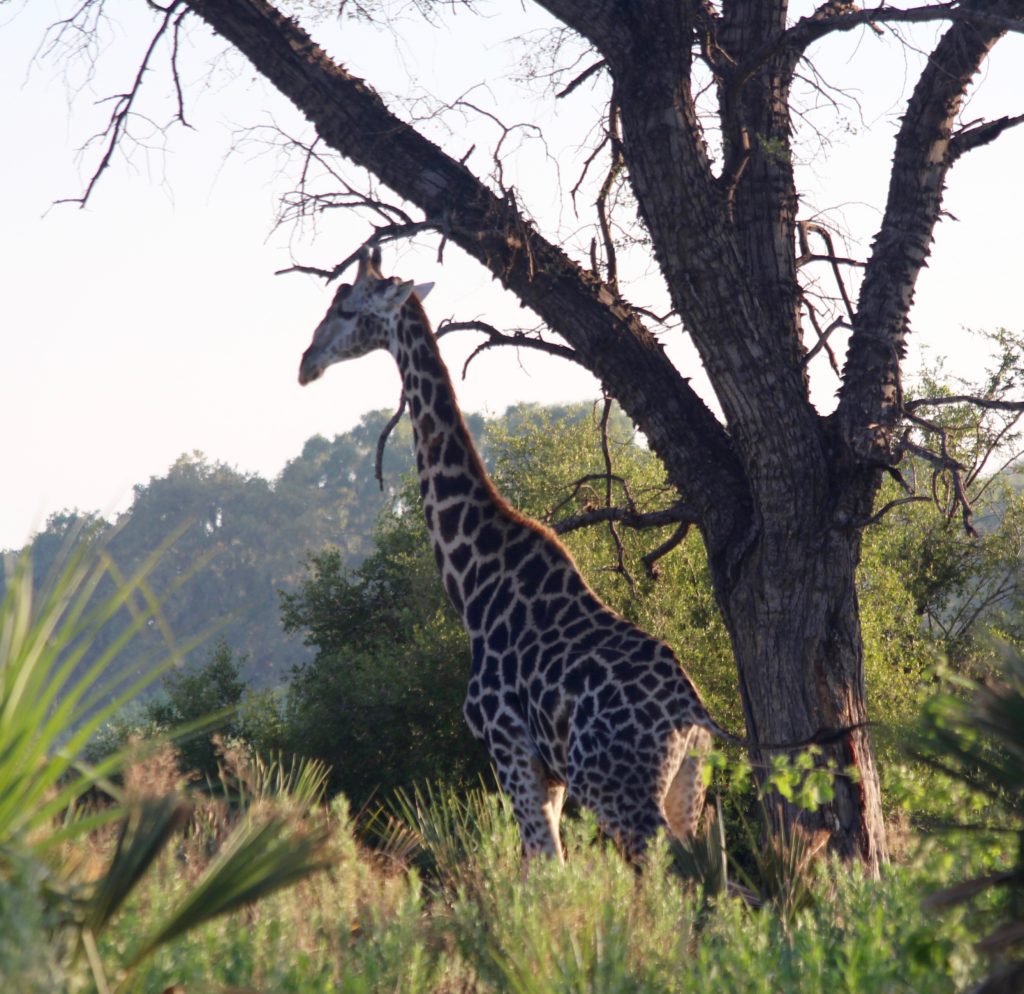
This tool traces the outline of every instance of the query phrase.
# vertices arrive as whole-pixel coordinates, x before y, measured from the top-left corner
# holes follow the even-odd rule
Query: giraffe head
[[[416,285],[410,281],[402,281],[395,277],[384,278],[379,271],[379,251],[375,250],[372,256],[365,249],[360,258],[355,283],[340,285],[327,313],[315,331],[312,342],[302,357],[298,381],[304,385],[320,377],[327,367],[337,362],[359,357],[379,348],[387,349],[401,309],[415,290],[422,299],[433,284]]]

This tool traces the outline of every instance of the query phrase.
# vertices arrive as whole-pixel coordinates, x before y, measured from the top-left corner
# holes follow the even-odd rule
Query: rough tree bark
[[[1024,29],[1020,0],[990,0],[861,11],[850,3],[826,3],[811,16],[788,25],[784,0],[539,0],[540,5],[591,43],[612,81],[620,153],[675,309],[695,343],[725,416],[722,424],[672,365],[636,310],[619,293],[616,284],[580,267],[524,219],[511,196],[497,194],[464,166],[390,112],[372,89],[329,58],[300,27],[264,0],[174,0],[169,11],[191,9],[240,52],[312,122],[323,141],[370,171],[488,269],[561,336],[642,429],[703,532],[718,600],[734,646],[749,733],[760,741],[788,741],[867,720],[862,645],[854,580],[862,535],[882,474],[898,460],[899,368],[916,277],[927,256],[948,170],[963,152],[989,141],[1021,118],[987,122],[956,132],[956,110],[990,47],[1008,30]],[[832,31],[916,19],[948,22],[909,101],[898,140],[887,204],[854,311],[838,410],[821,417],[809,399],[798,265],[798,200],[791,161],[790,90],[797,65],[813,42]],[[836,799],[806,822],[828,832],[835,851],[876,871],[887,855],[878,779],[867,729],[862,728],[827,747],[825,759],[857,771],[853,778],[838,777]],[[694,98],[697,61],[716,86],[723,149],[720,164],[710,158]]]

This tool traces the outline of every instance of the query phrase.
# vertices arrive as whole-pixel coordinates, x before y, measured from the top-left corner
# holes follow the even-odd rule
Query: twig
[[[105,128],[90,138],[83,147],[82,152],[99,139],[106,138],[106,144],[98,165],[94,170],[81,197],[59,198],[54,204],[75,203],[84,209],[101,177],[109,167],[114,155],[127,131],[135,103],[141,91],[144,79],[160,42],[168,30],[172,28],[172,43],[171,66],[178,98],[178,112],[175,118],[188,128],[184,117],[183,104],[177,68],[178,32],[182,20],[188,13],[188,9],[182,10],[184,0],[174,0],[165,9],[153,4],[153,8],[164,12],[160,25],[151,39],[128,91],[111,96],[100,102],[113,102],[113,108]]]
[[[929,502],[930,498],[920,495],[914,494],[891,500],[871,516],[857,519],[849,523],[846,527],[853,529],[858,529],[878,524],[886,514],[898,507],[911,503],[922,502]]]
[[[649,512],[636,511],[635,507],[625,506],[588,507],[579,513],[551,523],[550,527],[558,534],[563,534],[596,524],[614,522],[637,531],[668,526],[673,524],[689,526],[697,523],[697,516],[693,508],[681,501],[669,507]]]
[[[383,429],[378,439],[376,447],[374,472],[381,491],[383,491],[384,486],[382,466],[385,447],[388,438],[401,419],[406,407],[406,397],[403,389],[398,408]]]
[[[366,249],[376,247],[385,242],[406,238],[425,231],[442,231],[442,249],[445,241],[444,232],[446,222],[439,220],[424,220],[424,221],[390,225],[376,228],[374,234],[331,270],[325,270],[315,267],[296,265],[275,271],[275,276],[297,272],[320,276],[329,282],[335,280],[348,268],[359,259]]]
[[[572,80],[561,90],[555,93],[556,98],[563,98],[569,96],[573,91],[606,66],[606,62],[603,59],[593,64],[578,75]]]

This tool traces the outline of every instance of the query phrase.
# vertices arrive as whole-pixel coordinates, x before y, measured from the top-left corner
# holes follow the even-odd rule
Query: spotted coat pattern
[[[398,364],[411,413],[426,522],[445,590],[461,616],[471,642],[472,663],[464,714],[471,731],[487,746],[503,790],[511,797],[526,856],[543,854],[562,859],[558,824],[566,791],[597,814],[600,823],[630,858],[639,858],[652,835],[664,825],[680,840],[692,835],[704,801],[699,759],[713,734],[732,739],[710,718],[696,690],[670,648],[614,613],[586,584],[565,548],[550,530],[517,512],[496,492],[483,467],[455,401],[453,389],[419,298],[429,289],[381,277],[374,261],[363,257],[355,284],[342,286],[302,360],[300,383],[317,378],[329,364],[380,348],[389,350]]]

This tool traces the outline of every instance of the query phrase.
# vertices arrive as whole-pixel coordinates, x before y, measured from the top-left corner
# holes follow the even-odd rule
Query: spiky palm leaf
[[[965,881],[931,895],[925,903],[934,910],[975,901],[978,897],[995,892],[1002,895],[1001,910],[988,935],[979,942],[979,948],[994,958],[995,969],[975,990],[994,994],[1024,989],[1024,656],[1013,654],[1005,659],[1001,679],[987,684],[964,684],[967,695],[944,694],[933,700],[925,711],[923,737],[913,748],[915,756],[989,799],[992,818],[988,824],[967,826],[1016,835],[1016,860],[1009,869]]]
[[[13,852],[49,862],[40,899],[53,908],[53,938],[71,962],[84,953],[99,990],[109,989],[97,941],[187,818],[191,806],[177,793],[124,800],[109,779],[134,758],[130,746],[89,767],[81,753],[98,728],[152,683],[199,641],[175,648],[170,639],[167,658],[138,675],[119,673],[113,662],[130,638],[151,622],[168,634],[148,580],[164,549],[178,537],[176,532],[129,579],[120,575],[101,541],[82,533],[72,537],[60,568],[37,595],[29,553],[21,553],[9,574],[0,610],[0,874],[4,874]],[[265,800],[276,791],[290,794],[290,803],[280,807],[252,806],[195,886],[118,969],[127,972],[162,945],[205,922],[257,900],[327,865],[325,824],[308,825],[300,815],[321,800],[326,773],[320,764],[260,764],[259,774],[245,800]],[[73,861],[60,862],[55,855],[58,845],[82,836],[105,822],[119,822],[117,842],[105,871],[93,881],[78,880]],[[76,672],[93,638],[124,607],[133,618],[121,635],[83,673]],[[83,817],[77,803],[97,784],[115,796],[115,803]],[[106,579],[114,581],[112,594],[99,593]],[[184,732],[194,732],[205,723],[198,722]]]

